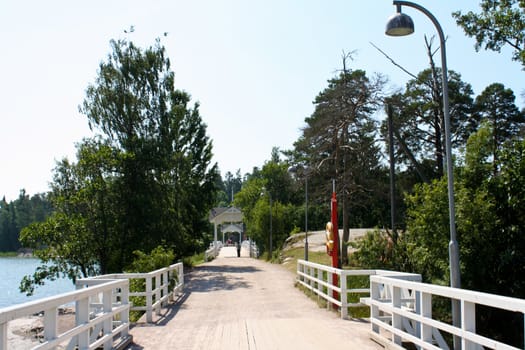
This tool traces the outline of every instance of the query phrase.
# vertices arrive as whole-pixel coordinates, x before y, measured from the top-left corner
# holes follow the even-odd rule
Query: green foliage
[[[133,261],[128,268],[125,269],[126,272],[149,272],[154,271],[158,269],[166,267],[170,265],[174,262],[175,258],[175,254],[172,250],[161,245],[160,245],[155,248],[148,254],[144,253],[143,251],[137,250],[132,253],[135,257]]]
[[[278,149],[274,148],[271,161],[266,162],[262,169],[257,173],[252,174],[244,184],[240,192],[235,195],[234,205],[241,208],[243,212],[247,235],[256,242],[261,252],[269,251],[270,245],[270,227],[272,234],[272,247],[276,252],[296,225],[300,218],[296,216],[296,208],[289,203],[293,195],[290,176],[287,171],[288,164],[280,160],[278,154]]]
[[[442,78],[440,68],[426,69],[419,73],[416,78],[409,81],[403,93],[394,95],[389,98],[389,103],[393,111],[396,163],[418,168],[426,177],[418,179],[418,183],[427,179],[440,178],[443,174],[443,159],[445,152],[445,146],[443,142],[444,126],[442,107],[442,91],[435,86],[440,87]],[[472,87],[467,83],[462,81],[459,73],[452,71],[448,71],[448,79],[452,141],[455,146],[463,146],[474,126],[468,123],[473,108]],[[385,120],[382,127],[383,136],[387,138],[387,128]]]
[[[36,255],[51,264],[47,274],[41,274],[28,281],[28,286],[63,272],[71,278],[99,273],[121,272],[124,267],[132,266],[133,251],[152,251],[161,244],[179,258],[205,248],[208,228],[207,213],[214,204],[219,176],[216,164],[211,164],[212,144],[206,133],[206,126],[200,117],[198,104],[190,106],[190,95],[174,88],[174,75],[164,48],[158,39],[153,47],[142,49],[125,40],[111,41],[112,52],[100,66],[95,82],[88,86],[80,111],[87,117],[90,127],[99,134],[78,144],[76,163],[65,159],[58,163],[54,173],[50,198],[56,210],[56,215],[24,236],[25,243],[37,250]]]
[[[134,272],[145,273],[164,268],[172,264],[175,256],[173,251],[161,245],[159,245],[148,254],[147,254],[142,251],[138,250],[132,253],[135,257],[133,261],[126,270],[126,272]],[[130,292],[144,292],[146,289],[145,279],[130,279]],[[146,304],[145,297],[137,296],[130,296],[130,302],[135,306],[145,306]],[[141,311],[130,311],[130,318],[132,321],[136,321],[145,313]],[[171,292],[174,282],[170,282],[170,286],[169,291]]]
[[[372,268],[389,269],[393,268],[390,258],[392,257],[392,246],[389,245],[391,242],[385,234],[377,229],[372,231],[368,231],[365,236],[358,240],[350,242],[350,246],[357,249],[352,255],[351,263],[355,266],[368,267],[375,266]]]
[[[464,165],[457,172],[455,187],[457,237],[460,249],[462,288],[521,298],[525,297],[525,284],[522,277],[525,273],[525,139],[513,139],[502,144],[497,161],[492,157],[493,129],[490,123],[485,123],[478,132],[472,135],[467,143]],[[403,233],[389,255],[389,237],[378,233],[370,233],[354,246],[360,250],[354,254],[354,260],[357,265],[370,268],[391,268],[403,271],[421,273],[427,282],[449,285],[449,266],[448,253],[449,231],[447,185],[446,177],[429,183],[416,186],[413,193],[407,196],[407,231]],[[480,332],[516,345],[523,344],[523,339],[517,331],[523,319],[519,316],[479,307],[476,313]],[[438,311],[446,318],[447,310],[440,306]],[[497,172],[493,172],[493,162],[497,162]]]
[[[45,194],[38,194],[30,197],[26,194],[25,190],[21,190],[18,198],[8,203],[4,197],[0,202],[0,252],[16,252],[22,247],[19,241],[20,230],[32,223],[44,221],[53,211],[52,205]]]
[[[512,59],[521,63],[525,70],[525,25],[525,2],[522,0],[505,0],[501,1],[489,0],[482,0],[480,4],[481,12],[477,13],[470,11],[464,15],[460,10],[452,14],[459,26],[463,28],[467,36],[475,38],[476,42],[475,47],[477,51],[481,48],[498,52],[505,46],[509,46],[513,51]]]
[[[311,201],[320,205],[330,199],[334,179],[338,198],[339,216],[340,220],[339,227],[343,229],[343,241],[349,241],[349,227],[372,227],[385,222],[387,206],[383,196],[389,191],[383,191],[387,182],[386,173],[381,164],[381,151],[376,139],[378,127],[374,114],[381,106],[383,98],[384,79],[381,75],[368,76],[365,71],[346,69],[347,54],[343,59],[343,70],[329,81],[327,87],[316,96],[314,103],[315,109],[312,115],[305,119],[306,124],[300,138],[295,143],[295,151],[290,153],[293,163],[306,164],[312,171],[308,181]],[[328,212],[322,221],[326,223],[331,216]],[[342,257],[343,261],[347,260],[345,250]]]
[[[190,268],[201,264],[205,262],[205,252],[199,252],[201,253],[197,253],[190,256],[184,257],[182,261],[185,268]],[[208,258],[211,259],[213,258]]]
[[[44,284],[45,280],[54,280],[60,277],[67,277],[74,282],[77,278],[95,275],[99,270],[98,264],[94,250],[95,246],[92,244],[94,237],[90,237],[87,233],[86,223],[84,219],[77,215],[68,215],[56,212],[43,222],[32,224],[23,229],[20,235],[20,241],[23,246],[33,249],[33,255],[41,260],[41,264],[32,275],[24,276],[20,285],[20,290],[28,295],[32,295],[35,286]],[[70,261],[76,262],[72,265]]]
[[[505,143],[517,136],[525,136],[525,110],[521,112],[515,104],[515,97],[512,89],[505,89],[504,85],[499,83],[494,83],[485,88],[483,92],[476,98],[475,109],[475,113],[472,122],[478,125],[485,123],[491,127],[491,137],[490,141],[491,153],[493,161],[493,170],[496,174],[498,170],[498,161],[499,153]]]

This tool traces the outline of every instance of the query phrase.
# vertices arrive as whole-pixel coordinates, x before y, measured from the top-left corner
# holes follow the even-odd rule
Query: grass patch
[[[299,248],[294,248],[281,252],[281,261],[286,263],[282,264],[291,272],[296,273],[297,267],[297,260],[304,259],[304,248],[298,247]],[[330,266],[331,262],[331,257],[324,252],[308,252],[309,261],[311,262]]]
[[[192,256],[183,258],[183,263],[185,267],[191,267],[202,264],[202,263],[206,262],[205,257],[205,252],[200,252],[202,253],[197,253]]]
[[[282,264],[286,269],[295,274],[297,270],[297,261],[304,258],[304,248],[298,247],[281,252],[281,258]],[[369,287],[369,276],[348,276],[347,281],[347,286],[349,289],[358,288],[365,288]],[[331,257],[324,252],[312,252],[310,251],[308,255],[310,263],[311,262],[324,265],[331,266]],[[370,315],[369,307],[365,306],[360,307],[348,307],[348,313],[349,317],[356,318],[368,318]],[[326,308],[327,304],[326,300],[320,297],[315,293],[298,283],[296,283],[296,287],[305,293],[308,297],[317,302],[320,308]],[[358,293],[348,293],[348,303],[358,303],[360,299],[363,295]],[[322,291],[326,294],[326,288]],[[324,273],[324,278],[326,278],[326,273]]]
[[[0,252],[0,257],[17,257],[18,255],[18,253],[16,252]]]

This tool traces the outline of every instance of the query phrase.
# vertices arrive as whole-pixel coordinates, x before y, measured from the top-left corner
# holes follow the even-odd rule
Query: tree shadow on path
[[[250,273],[255,273],[262,270],[252,266],[233,266],[229,265],[211,266],[204,265],[197,267],[189,274],[185,288],[186,292],[190,293],[194,292],[203,293],[223,290],[224,291],[229,291],[241,288],[254,288],[243,276],[243,274]]]
[[[229,291],[241,288],[254,288],[243,276],[243,274],[260,272],[261,270],[252,266],[242,266],[220,265],[219,266],[201,265],[193,268],[185,277],[185,284],[183,292],[172,302],[162,309],[160,315],[154,315],[154,323],[145,323],[144,320],[133,325],[133,327],[147,327],[166,326],[177,314],[181,310],[185,308],[185,302],[192,293],[206,293],[216,291]],[[130,347],[129,349],[142,349],[138,348]]]

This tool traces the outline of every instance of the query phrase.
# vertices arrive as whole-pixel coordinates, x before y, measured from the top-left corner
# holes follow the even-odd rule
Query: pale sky
[[[0,0],[0,42],[2,46],[0,57],[0,197],[4,195],[8,201],[16,199],[22,187],[30,195],[47,191],[56,161],[66,157],[75,161],[75,143],[91,135],[85,117],[78,112],[88,84],[94,82],[99,64],[110,52],[109,40],[127,37],[123,31],[134,25],[135,31],[128,38],[143,47],[152,45],[156,37],[161,37],[169,55],[176,78],[176,88],[187,91],[201,105],[200,112],[213,143],[215,159],[222,172],[250,172],[254,166],[261,167],[270,157],[272,146],[289,150],[299,136],[305,118],[312,114],[314,97],[327,86],[327,82],[342,65],[342,52],[357,51],[349,68],[366,70],[368,74],[381,73],[390,78],[390,89],[402,88],[410,78],[392,64],[369,43],[372,42],[409,70],[416,74],[429,66],[423,36],[437,33],[427,17],[413,9],[404,9],[414,20],[417,32],[410,37],[394,38],[384,35],[385,20],[396,11],[390,0],[357,0],[156,0],[152,1],[108,0],[75,1],[67,0],[30,1]],[[478,10],[479,1],[428,0],[419,2],[435,15],[447,36],[447,67],[460,73],[464,81],[471,84],[476,95],[491,83],[499,82],[515,91],[518,105],[522,108],[525,74],[518,63],[511,61],[508,49],[499,54],[491,52],[475,52],[473,39],[466,37],[449,14],[456,10]],[[441,66],[438,55],[435,62]]]

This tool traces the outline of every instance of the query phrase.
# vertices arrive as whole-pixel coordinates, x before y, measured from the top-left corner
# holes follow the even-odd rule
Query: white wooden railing
[[[457,336],[461,342],[461,349],[466,350],[498,349],[517,350],[517,348],[476,333],[476,305],[483,305],[491,308],[520,313],[524,320],[524,328],[516,331],[521,332],[525,331],[525,300],[472,291],[422,283],[421,275],[382,270],[344,270],[300,260],[297,266],[297,282],[328,302],[327,307],[335,306],[340,309],[341,317],[346,319],[349,307],[366,305],[370,307],[371,338],[390,349],[403,349],[403,342],[412,343],[419,349],[450,349],[443,334],[447,334],[449,340]],[[432,297],[438,297],[449,304],[454,300],[459,300],[461,307],[461,326],[457,327],[432,317]],[[364,284],[356,288],[347,288],[353,277],[368,276],[368,281],[360,281]],[[350,293],[363,295],[358,303],[347,302]],[[339,281],[338,285],[333,283],[335,275]]]
[[[146,315],[146,320],[149,324],[153,322],[153,310],[159,316],[161,308],[165,303],[181,292],[184,285],[183,263],[178,263],[147,273],[131,273],[109,274],[78,280],[76,283],[77,288],[82,288],[86,286],[97,285],[99,280],[109,279],[144,280],[145,290],[140,292],[130,292],[128,296],[144,298],[144,302],[138,303],[144,305],[132,305],[130,309],[133,311],[145,311]]]
[[[215,259],[219,254],[220,250],[222,247],[222,242],[218,241],[214,241],[210,246],[205,252],[205,254],[204,258],[206,262]]]
[[[0,350],[8,349],[8,334],[7,329],[9,321],[38,314],[43,314],[43,340],[32,349],[54,349],[59,347],[69,349],[94,349],[102,347],[107,350],[129,342],[131,338],[128,333],[129,329],[129,300],[128,296],[129,280],[101,280],[99,284],[91,287],[4,308],[0,309]],[[75,303],[75,323],[71,328],[60,334],[58,332],[58,309],[62,306]],[[90,303],[91,298],[96,298],[100,299],[100,304],[95,306]]]
[[[340,309],[341,318],[348,318],[348,308],[352,307],[367,306],[360,301],[352,303],[348,302],[348,294],[356,294],[366,296],[370,295],[370,289],[368,280],[357,288],[348,288],[349,283],[352,284],[359,283],[360,276],[387,275],[414,281],[421,281],[421,275],[417,274],[406,273],[382,270],[344,270],[303,260],[298,260],[297,267],[297,282],[304,287],[316,294],[321,298],[327,301],[327,308],[335,306]],[[339,282],[336,286],[333,281],[336,275]],[[341,297],[334,298],[334,294]],[[356,283],[351,283],[353,279]]]
[[[259,250],[257,245],[256,242],[250,239],[251,240],[247,240],[243,241],[243,247],[249,251],[249,256],[253,258],[259,258]]]
[[[450,349],[441,334],[446,333],[452,336],[460,337],[461,343],[461,348],[465,350],[478,349],[519,349],[514,347],[486,337],[476,333],[476,305],[484,305],[492,308],[505,310],[519,313],[525,318],[525,300],[461,289],[422,283],[417,283],[387,276],[370,276],[371,294],[369,299],[364,300],[371,308],[372,337],[376,340],[388,343],[390,348],[401,349],[402,341],[411,342],[421,349]],[[433,318],[432,311],[432,300],[434,296],[459,301],[461,305],[461,326],[457,327]],[[384,329],[388,332],[380,332]]]

